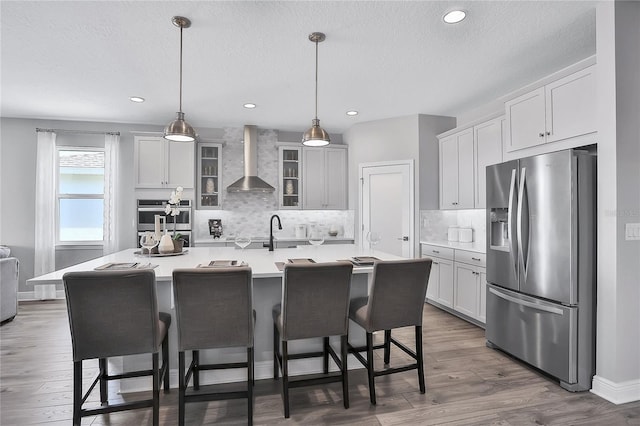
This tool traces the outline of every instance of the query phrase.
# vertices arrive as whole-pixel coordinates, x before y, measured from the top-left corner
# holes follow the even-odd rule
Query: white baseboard
[[[38,297],[36,297],[35,291],[25,291],[21,292],[18,292],[17,297],[18,295],[18,301],[31,301],[50,300],[54,300],[54,298],[46,299],[41,299]],[[55,300],[61,299],[65,299],[65,295],[64,290],[56,290]]]
[[[640,379],[633,380],[617,383],[596,375],[593,379],[591,392],[615,404],[622,404],[636,401],[640,401]]]

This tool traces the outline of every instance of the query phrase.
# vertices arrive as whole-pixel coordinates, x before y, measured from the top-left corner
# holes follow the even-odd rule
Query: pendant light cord
[[[315,114],[315,118],[317,121],[318,117],[317,111],[318,109],[318,41],[316,38],[315,45],[315,57],[316,55],[315,62]]]
[[[182,63],[183,37],[182,33],[184,24],[180,24],[180,66],[179,77],[180,81],[179,98],[179,111],[182,112]]]

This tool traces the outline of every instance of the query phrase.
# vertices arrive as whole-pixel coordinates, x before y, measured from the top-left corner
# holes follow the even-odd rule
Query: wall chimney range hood
[[[244,176],[239,179],[227,187],[227,192],[251,192],[256,193],[265,192],[274,192],[275,188],[264,181],[257,176],[257,128],[253,125],[246,125],[244,128]]]

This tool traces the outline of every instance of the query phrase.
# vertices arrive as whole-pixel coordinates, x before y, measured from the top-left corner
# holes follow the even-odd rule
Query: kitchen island
[[[186,249],[184,254],[174,256],[150,257],[156,274],[158,305],[160,310],[171,313],[174,322],[170,329],[170,362],[172,387],[177,386],[177,337],[171,281],[173,269],[195,267],[208,264],[213,260],[234,260],[245,263],[252,268],[253,280],[253,301],[256,317],[254,350],[256,379],[273,377],[273,323],[271,311],[274,305],[282,301],[282,274],[275,262],[284,262],[296,258],[310,258],[317,262],[328,262],[360,256],[374,256],[382,260],[401,259],[397,256],[361,248],[355,245],[328,245],[324,246],[301,246],[297,248],[277,249],[272,252],[262,249],[241,249],[228,247],[193,247]],[[60,284],[65,273],[75,271],[87,271],[111,263],[137,262],[144,264],[149,261],[147,256],[135,255],[141,249],[128,249],[27,280],[27,284]],[[368,287],[373,267],[354,267],[351,286],[351,298],[368,295]],[[247,353],[242,347],[216,350],[200,351],[203,362],[209,360],[212,355],[222,357],[224,362],[233,362],[245,359]],[[322,372],[322,363],[320,358],[294,361],[290,367],[290,375]],[[146,365],[148,356],[129,356],[109,361],[115,370],[124,371]],[[242,380],[243,371],[239,370],[206,371],[203,377],[219,382]],[[321,338],[291,342],[290,349],[292,353],[321,348]],[[121,391],[132,391],[148,387],[148,379],[133,379],[122,383]],[[350,341],[359,344],[364,344],[364,331],[350,323]],[[361,368],[361,364],[350,355],[348,368]],[[340,338],[332,338],[332,345],[338,347]]]

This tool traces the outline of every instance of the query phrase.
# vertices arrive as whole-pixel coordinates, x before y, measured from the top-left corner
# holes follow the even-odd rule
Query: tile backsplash
[[[486,240],[486,209],[475,209],[471,210],[424,210],[420,211],[420,240],[447,241],[447,233],[449,225],[455,225],[473,228],[473,241],[480,245],[484,245]]]
[[[213,238],[209,235],[208,219],[221,219],[223,228],[223,236],[228,237],[241,233],[250,236],[269,236],[269,221],[272,214],[276,214],[280,217],[283,229],[273,233],[282,237],[293,237],[295,233],[295,225],[302,224],[317,224],[327,231],[332,226],[337,226],[339,230],[339,236],[354,238],[354,211],[350,210],[268,210],[242,207],[236,210],[195,210],[194,215],[194,241],[201,241]],[[252,197],[256,194],[244,194]]]
[[[340,231],[339,235],[352,238],[354,234],[354,211],[332,210],[278,210],[278,131],[269,129],[258,129],[257,138],[258,176],[277,189],[272,193],[228,193],[225,188],[244,175],[244,148],[243,144],[244,128],[225,127],[222,139],[224,145],[222,151],[222,175],[221,210],[194,210],[193,233],[194,242],[212,239],[209,234],[208,219],[222,219],[223,236],[229,237],[240,233],[251,236],[269,236],[269,220],[272,214],[279,214],[284,229],[273,233],[284,237],[295,236],[295,225],[314,223],[327,229],[331,226],[337,226]]]

